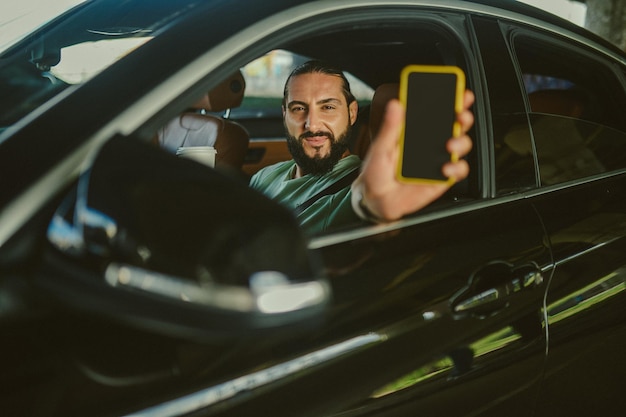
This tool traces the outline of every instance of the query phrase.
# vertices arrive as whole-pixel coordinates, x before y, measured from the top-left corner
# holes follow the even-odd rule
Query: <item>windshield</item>
[[[0,133],[71,85],[84,83],[115,62],[150,40],[158,30],[203,0],[95,0],[83,2],[79,0],[61,0],[52,7],[45,1],[28,0],[22,5],[2,6],[0,49]]]
[[[77,5],[84,2],[86,0],[56,0],[52,2],[48,0],[19,0],[21,1],[7,2],[0,3],[0,53],[2,52],[31,32]]]

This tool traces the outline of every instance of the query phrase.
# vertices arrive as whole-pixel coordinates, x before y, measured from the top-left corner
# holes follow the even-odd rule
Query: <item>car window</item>
[[[623,116],[623,110],[626,106],[626,99],[623,86],[614,70],[608,65],[591,57],[582,50],[543,39],[524,35],[514,37],[514,49],[520,68],[527,101],[529,107],[531,128],[537,155],[541,185],[549,185],[626,167],[626,121]],[[517,150],[521,152],[530,151],[518,145]]]
[[[86,0],[58,0],[54,2],[42,2],[29,0],[19,1],[20,5],[18,11],[15,2],[5,2],[0,5],[0,16],[2,16],[2,26],[3,30],[0,33],[0,52],[4,51],[36,29],[53,18],[67,11]]]
[[[87,2],[72,9],[59,16],[53,15],[34,32],[0,53],[0,133],[23,117],[63,91],[71,85],[84,83],[152,38],[156,32],[195,6],[201,0],[183,0],[179,2],[160,0],[152,2],[149,13],[143,8],[112,0]]]
[[[85,42],[80,43],[61,48],[60,53],[60,59],[58,63],[50,68],[47,76],[56,81],[68,84],[79,84],[87,81],[109,66],[146,42],[153,38],[151,36],[134,36],[130,38],[116,38]]]
[[[242,168],[243,174],[249,178],[263,168],[276,162],[292,159],[287,147],[281,108],[285,80],[293,68],[309,59],[316,59],[332,63],[343,70],[360,105],[356,122],[350,133],[350,146],[363,144],[363,153],[358,153],[351,147],[352,154],[362,159],[366,154],[376,119],[370,105],[375,89],[394,85],[397,91],[402,69],[409,64],[454,65],[461,67],[467,75],[468,88],[473,88],[472,72],[466,58],[468,45],[463,44],[463,38],[440,21],[441,17],[386,21],[372,12],[366,21],[338,23],[286,41],[284,37],[268,48],[270,52],[238,65],[245,78],[245,96],[240,104],[226,112],[227,117],[243,126],[249,134],[250,140]],[[300,216],[312,226],[304,225],[308,234],[318,235],[363,225],[345,203],[348,199],[325,196]],[[440,200],[443,204],[476,197],[478,174],[477,165],[472,162],[472,178],[455,185],[446,199]],[[216,142],[217,160],[224,154]],[[290,197],[289,203],[302,204],[306,199],[299,202]],[[379,104],[376,110],[384,109],[385,101]],[[464,26],[456,19],[455,24],[464,30]],[[332,203],[324,207],[326,199]]]
[[[289,44],[284,48],[302,55],[335,63],[373,89],[360,92],[360,84],[350,79],[351,86],[360,103],[357,121],[353,130],[353,153],[363,158],[367,153],[367,145],[361,147],[362,143],[368,144],[379,125],[386,101],[368,100],[359,100],[361,93],[368,97],[374,91],[382,92],[389,87],[398,89],[401,70],[409,64],[455,65],[464,70],[468,77],[467,88],[473,88],[473,80],[469,66],[467,45],[463,44],[463,38],[456,30],[461,31],[465,29],[462,20],[456,20],[449,25],[442,21],[448,17],[452,22],[452,16],[413,16],[409,19],[386,18],[372,15],[372,22],[352,22],[336,29],[317,31],[308,37]],[[475,198],[478,168],[470,155],[469,160],[473,177],[456,185],[446,197],[429,209],[437,210],[456,201]],[[322,232],[332,232],[342,230],[344,225],[331,224]],[[311,234],[320,235],[319,230],[313,230]],[[346,224],[347,228],[355,224]]]

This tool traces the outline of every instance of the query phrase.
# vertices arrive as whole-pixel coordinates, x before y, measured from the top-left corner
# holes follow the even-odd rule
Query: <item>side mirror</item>
[[[66,305],[166,335],[210,340],[245,335],[264,329],[315,323],[313,319],[320,318],[330,297],[330,288],[307,249],[306,239],[292,213],[242,183],[196,162],[178,158],[150,145],[119,136],[111,140],[101,149],[88,170],[81,175],[75,190],[57,210],[48,228],[48,237],[51,247],[47,253],[44,272],[38,280],[39,285]]]

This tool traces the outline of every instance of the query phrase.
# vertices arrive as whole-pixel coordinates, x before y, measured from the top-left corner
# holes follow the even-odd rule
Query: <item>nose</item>
[[[320,118],[318,112],[314,109],[309,109],[305,122],[305,129],[310,131],[313,132],[320,130]]]

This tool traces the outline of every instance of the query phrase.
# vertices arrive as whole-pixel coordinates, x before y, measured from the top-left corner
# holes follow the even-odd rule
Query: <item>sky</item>
[[[18,0],[8,1],[0,1],[0,52],[22,36],[38,26],[46,20],[48,16],[55,15],[84,0]],[[584,19],[586,8],[583,4],[568,0],[518,0],[538,7],[568,19],[582,26],[584,25]]]

